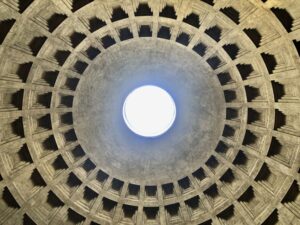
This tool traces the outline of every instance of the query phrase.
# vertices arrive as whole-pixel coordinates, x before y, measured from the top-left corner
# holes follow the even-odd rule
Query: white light
[[[139,135],[146,137],[155,137],[161,135],[171,128],[176,116],[176,107],[174,102],[171,96],[164,90],[156,86],[148,85],[137,88],[132,91],[127,97],[124,103],[123,108],[123,117],[126,124],[133,132]]]

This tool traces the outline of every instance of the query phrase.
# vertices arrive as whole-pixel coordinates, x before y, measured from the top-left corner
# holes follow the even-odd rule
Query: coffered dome
[[[255,225],[300,224],[300,167],[300,2],[296,0],[64,0],[1,0],[0,6],[0,224],[15,225],[78,224],[82,225],[109,224],[127,225],[132,224],[144,224],[223,225],[232,224]],[[128,128],[122,115],[123,103],[130,92],[143,85],[155,85],[167,91],[176,103],[176,118],[170,129],[162,135],[150,138],[137,135]]]

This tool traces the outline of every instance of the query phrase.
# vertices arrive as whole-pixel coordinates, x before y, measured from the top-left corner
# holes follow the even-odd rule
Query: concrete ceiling
[[[10,225],[79,224],[89,225],[102,224],[161,224],[208,225],[247,224],[251,225],[300,224],[299,166],[300,162],[300,2],[296,0],[95,0],[0,0],[0,224]],[[177,104],[178,116],[174,125],[166,134],[155,139],[149,139],[138,137],[128,130],[122,119],[121,110],[124,99],[131,90],[143,84],[154,84],[165,88],[174,98]]]

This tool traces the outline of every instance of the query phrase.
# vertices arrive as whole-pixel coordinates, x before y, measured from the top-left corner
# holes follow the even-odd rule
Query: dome
[[[173,225],[282,225],[295,225],[300,223],[300,167],[300,2],[295,0],[70,0],[2,0],[0,6],[0,224],[10,225],[54,225],[58,224],[77,225]],[[174,107],[169,120],[160,133],[141,135],[132,128],[126,109],[129,97],[141,87],[156,87],[163,91],[170,102],[163,102],[158,109],[169,104]]]

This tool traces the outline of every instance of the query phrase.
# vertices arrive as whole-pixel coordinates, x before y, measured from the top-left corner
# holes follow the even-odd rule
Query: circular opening
[[[123,117],[126,124],[133,132],[141,136],[148,137],[155,137],[164,134],[172,125],[175,119],[176,115],[176,108],[175,103],[170,94],[163,89],[156,86],[148,85],[146,86],[142,86],[132,91],[127,97],[124,103],[123,108]]]

